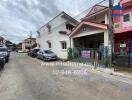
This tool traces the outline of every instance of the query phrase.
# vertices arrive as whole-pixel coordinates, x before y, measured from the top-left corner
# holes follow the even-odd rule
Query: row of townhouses
[[[46,24],[40,28],[37,32],[38,33],[37,42],[39,44],[41,49],[49,49],[56,53],[57,54],[59,58],[66,59],[67,59],[68,54],[67,50],[69,49],[67,48],[89,48],[98,49],[103,46],[104,47],[108,47],[109,45],[109,35],[108,30],[109,18],[108,16],[109,12],[109,8],[105,6],[99,5],[95,5],[85,17],[81,19],[81,22],[79,22],[73,18],[69,15],[64,12],[61,13],[51,20]],[[132,43],[132,0],[122,0],[118,3],[125,9],[120,13],[123,13],[123,17],[114,17],[114,49],[115,53],[122,54],[128,54],[128,45],[129,47]]]

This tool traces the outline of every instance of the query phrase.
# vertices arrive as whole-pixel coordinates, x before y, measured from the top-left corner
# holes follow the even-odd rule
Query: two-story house
[[[25,52],[26,52],[33,47],[34,44],[35,46],[36,42],[36,38],[29,38],[25,39],[22,43],[22,51]]]
[[[108,48],[109,44],[109,38],[108,29],[107,27],[109,22],[108,17],[109,8],[105,6],[97,5],[95,5],[87,15],[83,18],[82,19],[82,20],[76,28],[71,32],[69,36],[70,36],[71,40],[71,47],[74,48],[88,49],[99,49],[100,47],[104,47]]]
[[[123,7],[125,9],[121,12],[123,15],[124,16],[114,17],[114,25],[115,37],[114,42],[115,40],[115,47],[114,45],[115,51],[115,52],[120,54],[123,55],[127,55],[129,50],[132,48],[132,0],[120,0],[119,5]]]
[[[51,50],[57,54],[59,58],[63,59],[67,59],[67,50],[70,46],[70,40],[68,35],[72,30],[78,23],[79,22],[64,12],[61,12],[61,13],[51,20],[46,24],[40,28],[37,32],[38,33],[37,42],[40,46],[41,49],[44,50]]]
[[[4,47],[5,45],[5,39],[4,38],[0,36],[0,47]]]

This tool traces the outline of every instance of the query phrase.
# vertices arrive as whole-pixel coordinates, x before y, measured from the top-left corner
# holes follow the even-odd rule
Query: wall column
[[[70,48],[74,48],[74,39],[72,38],[70,38]]]
[[[104,33],[104,46],[107,47],[109,46],[109,34],[107,29]]]
[[[109,20],[107,12],[105,15],[105,24],[109,24]]]

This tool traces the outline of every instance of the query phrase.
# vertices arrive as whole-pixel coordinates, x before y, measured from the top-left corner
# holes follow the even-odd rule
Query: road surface
[[[67,70],[72,69],[76,70],[76,68],[57,66],[52,66],[46,67],[48,66],[42,66],[41,63],[42,61],[32,58],[29,57],[25,54],[21,54],[13,53],[12,52],[10,61],[7,65],[6,63],[5,69],[0,75],[0,100],[132,100],[132,84],[130,84],[116,80],[117,79],[106,78],[100,75],[93,73],[90,72],[86,75],[57,74],[53,73],[58,70]]]

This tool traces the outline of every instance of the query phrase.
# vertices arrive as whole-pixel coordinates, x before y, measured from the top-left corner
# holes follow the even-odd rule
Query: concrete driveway
[[[21,54],[13,53],[12,52],[10,61],[7,65],[6,63],[5,69],[2,73],[0,77],[0,100],[132,100],[132,84],[129,84],[125,82],[119,81],[115,76],[115,80],[114,78],[107,78],[101,75],[100,75],[90,72],[84,75],[80,75],[56,73],[54,73],[58,71],[75,70],[79,70],[79,68],[73,67],[73,68],[66,66],[65,67],[59,66],[42,66],[41,63],[42,61],[32,58],[29,57],[25,54]]]

